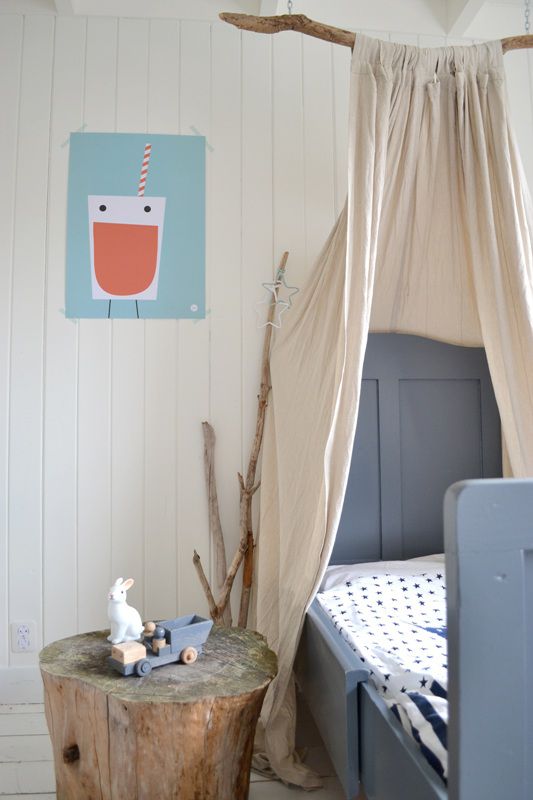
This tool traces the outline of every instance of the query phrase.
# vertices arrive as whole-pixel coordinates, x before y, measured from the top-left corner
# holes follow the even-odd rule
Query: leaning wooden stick
[[[244,528],[246,528],[247,547],[245,557],[243,572],[243,584],[239,616],[239,626],[246,627],[248,617],[251,589],[253,578],[254,542],[252,526],[252,498],[257,488],[255,484],[257,465],[262,443],[268,398],[271,386],[270,381],[270,354],[275,308],[275,304],[271,303],[269,309],[262,354],[260,385],[255,435],[251,451],[248,469],[244,486],[247,496],[246,516],[241,522],[241,536],[244,536]],[[278,281],[284,276],[289,253],[285,251],[279,265],[276,277]]]
[[[288,14],[276,16],[259,16],[236,13],[224,12],[219,15],[220,19],[241,29],[266,34],[272,34],[290,30],[301,33],[333,43],[349,47],[353,49],[356,36],[354,32],[332,26],[313,20],[302,14]],[[524,34],[505,38],[501,40],[503,54],[510,50],[533,48],[533,35]]]
[[[204,463],[209,512],[209,530],[215,549],[216,578],[218,591],[222,591],[227,573],[227,567],[225,546],[220,517],[216,483],[214,458],[216,438],[214,428],[205,420],[202,424],[204,440]],[[223,623],[228,626],[232,625],[231,607],[228,603],[223,613]]]
[[[209,506],[210,531],[214,538],[217,556],[217,573],[219,585],[219,597],[216,601],[198,553],[194,551],[193,562],[196,569],[207,600],[211,617],[216,622],[231,625],[231,618],[228,614],[230,596],[239,568],[244,559],[242,589],[238,623],[239,627],[246,627],[248,615],[254,568],[254,551],[255,545],[252,520],[252,508],[253,498],[260,485],[256,480],[257,466],[262,443],[268,397],[270,390],[270,352],[272,337],[272,331],[276,307],[274,302],[269,307],[262,354],[261,377],[255,433],[245,480],[239,472],[238,477],[240,490],[239,517],[239,544],[228,569],[226,569],[226,557],[222,529],[219,516],[214,467],[214,431],[208,423],[203,423],[205,450],[205,464]],[[289,253],[284,252],[276,274],[276,281],[280,281],[284,276]]]
[[[193,557],[193,563],[197,571],[201,585],[207,598],[210,615],[214,621],[218,621],[219,615],[219,609],[212,593],[210,585],[202,566],[200,557],[196,550],[194,550]]]

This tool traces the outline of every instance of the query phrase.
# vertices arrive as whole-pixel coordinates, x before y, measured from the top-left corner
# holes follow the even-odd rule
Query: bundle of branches
[[[228,570],[225,545],[220,518],[214,464],[215,434],[209,422],[203,422],[205,473],[209,507],[209,530],[215,545],[216,573],[219,596],[216,600],[198,553],[194,550],[193,561],[208,602],[210,616],[216,622],[232,626],[231,610],[229,602],[234,582],[240,566],[244,561],[238,625],[243,628],[247,625],[254,568],[254,553],[255,543],[252,516],[252,500],[260,485],[256,480],[257,466],[262,443],[266,411],[270,389],[270,351],[276,302],[272,302],[269,308],[262,354],[261,374],[255,434],[252,446],[246,477],[238,473],[240,501],[240,537],[237,549]],[[289,252],[284,252],[277,271],[275,286],[279,287],[284,276]]]

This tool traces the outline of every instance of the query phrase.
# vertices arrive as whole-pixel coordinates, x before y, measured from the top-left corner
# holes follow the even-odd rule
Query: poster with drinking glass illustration
[[[70,137],[68,197],[66,297],[66,317],[73,318],[205,318],[205,137],[152,134],[73,133]]]

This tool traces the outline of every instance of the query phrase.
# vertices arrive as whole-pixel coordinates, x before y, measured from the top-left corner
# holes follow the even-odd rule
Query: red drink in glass
[[[161,197],[127,196],[93,196],[88,197],[91,260],[92,298],[107,300],[118,299],[157,300],[158,279],[166,199]]]

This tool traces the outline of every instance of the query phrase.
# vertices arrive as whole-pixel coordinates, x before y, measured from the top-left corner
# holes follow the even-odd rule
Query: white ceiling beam
[[[284,13],[287,13],[287,8],[286,3],[280,2],[277,0],[261,0],[259,9],[258,13],[262,16],[273,16]],[[280,10],[280,6],[284,6],[286,10]]]
[[[74,5],[74,0],[54,0],[55,9],[58,14],[63,15],[72,15],[76,13]]]
[[[75,14],[86,16],[102,16],[148,18],[154,18],[206,20],[213,21],[218,19],[218,14],[223,11],[240,13],[257,14],[260,6],[260,0],[193,0],[142,0],[52,0],[53,3],[68,2],[72,4]],[[6,0],[0,0],[0,4]]]
[[[457,36],[463,36],[466,31],[484,4],[485,0],[447,0],[447,31],[448,35]]]

